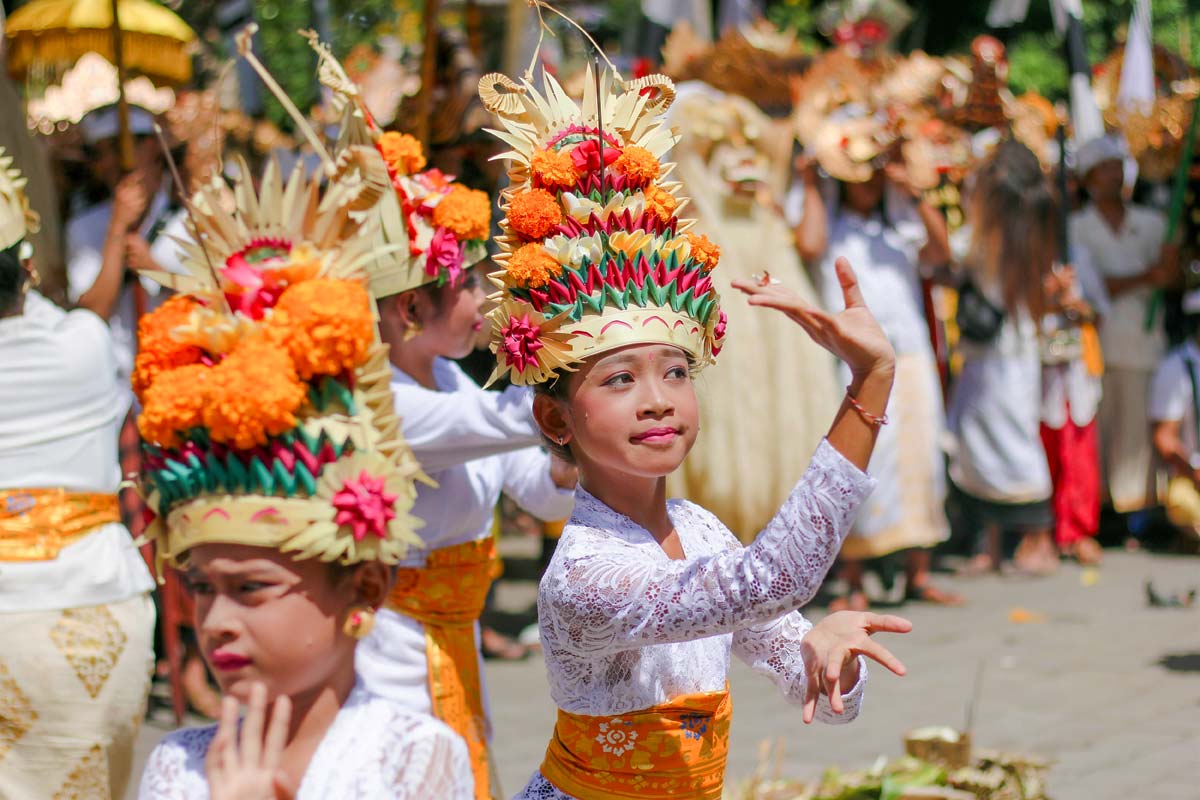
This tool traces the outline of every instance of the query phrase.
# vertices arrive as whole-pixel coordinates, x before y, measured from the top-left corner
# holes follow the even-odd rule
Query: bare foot
[[[869,608],[869,602],[864,592],[859,590],[855,590],[846,595],[839,596],[830,602],[829,607],[829,612],[846,611],[867,611]]]
[[[929,582],[925,582],[918,585],[906,586],[905,593],[905,600],[949,607],[955,607],[965,605],[966,601],[964,597],[958,594],[941,589]]]
[[[530,654],[529,648],[491,628],[483,627],[481,631],[481,649],[485,658],[494,660],[509,661],[520,661],[526,659]]]
[[[1076,541],[1070,547],[1069,551],[1081,565],[1090,566],[1097,565],[1102,562],[1103,554],[1102,549],[1094,538],[1088,537]]]
[[[958,575],[969,577],[975,577],[994,572],[1000,571],[1000,563],[994,556],[988,553],[979,553],[971,558],[964,566],[957,570]]]

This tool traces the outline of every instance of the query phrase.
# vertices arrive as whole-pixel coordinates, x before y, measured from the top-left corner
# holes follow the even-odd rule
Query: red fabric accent
[[[1100,505],[1100,474],[1097,424],[1094,420],[1083,426],[1076,425],[1069,417],[1062,429],[1054,429],[1041,424],[1041,437],[1045,449],[1054,491],[1053,506],[1055,517],[1055,541],[1060,548],[1064,548],[1082,539],[1093,536],[1098,532]]]

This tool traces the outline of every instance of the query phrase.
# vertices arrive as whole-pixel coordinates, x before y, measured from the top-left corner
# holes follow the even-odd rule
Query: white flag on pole
[[[1028,12],[1030,0],[992,0],[986,19],[987,25],[992,28],[1003,28],[1010,27],[1024,21]]]
[[[1146,114],[1153,105],[1156,94],[1153,62],[1151,9],[1149,0],[1136,0],[1131,17],[1124,53],[1117,99],[1118,108]]]

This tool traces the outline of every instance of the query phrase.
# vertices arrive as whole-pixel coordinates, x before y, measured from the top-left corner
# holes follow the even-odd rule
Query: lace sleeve
[[[557,646],[586,656],[655,644],[695,640],[768,621],[803,605],[814,595],[839,550],[857,508],[873,486],[873,481],[843,458],[829,443],[822,442],[805,474],[776,515],[748,548],[680,561],[649,560],[632,551],[598,550],[575,557],[567,553],[542,582],[539,599],[545,626],[551,628]],[[695,527],[707,541],[721,541],[729,532],[712,514],[690,504],[684,506],[675,526]]]
[[[390,796],[398,800],[422,800],[435,797],[447,800],[471,800],[474,796],[474,782],[465,742],[448,728],[430,720],[423,725],[421,730],[408,734],[407,740],[390,761],[399,768],[393,782],[394,792]]]
[[[137,796],[138,800],[208,800],[208,788],[204,765],[208,747],[215,733],[215,725],[202,728],[187,729],[171,733],[159,743],[150,754],[143,772]]]
[[[801,645],[802,640],[813,624],[797,611],[782,616],[773,621],[734,631],[731,651],[756,672],[769,678],[791,704],[802,705],[804,701],[807,675]],[[867,678],[866,660],[859,656],[860,677],[856,685],[843,695],[844,714],[835,714],[826,695],[821,696],[817,703],[815,719],[828,724],[840,724],[849,722],[856,718],[859,712]]]

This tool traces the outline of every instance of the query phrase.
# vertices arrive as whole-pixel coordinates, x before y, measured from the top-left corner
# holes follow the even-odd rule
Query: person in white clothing
[[[596,78],[606,116],[602,133],[595,125],[592,101],[577,106],[548,74],[542,92],[526,81],[520,103],[507,103],[509,79],[494,75],[481,84],[481,96],[504,128],[512,189],[504,195],[498,306],[489,315],[496,372],[535,389],[534,414],[553,451],[578,464],[579,500],[539,588],[539,626],[558,719],[542,764],[518,798],[683,797],[716,800],[723,796],[731,710],[727,682],[731,652],[771,678],[806,721],[847,719],[857,712],[865,676],[861,654],[902,673],[900,662],[868,636],[875,631],[909,631],[908,621],[861,612],[834,613],[813,627],[797,612],[819,586],[872,482],[864,473],[886,405],[895,369],[895,353],[864,303],[853,272],[844,260],[837,266],[846,309],[837,315],[819,311],[767,275],[732,283],[758,305],[782,310],[818,343],[848,363],[853,375],[844,403],[804,477],[755,541],[745,548],[718,519],[694,503],[667,500],[667,476],[681,465],[700,431],[693,373],[712,362],[725,344],[727,322],[712,276],[720,251],[674,212],[680,207],[655,153],[668,153],[675,138],[660,117],[675,95],[669,79],[655,74],[633,86],[606,73]]]
[[[1183,311],[1192,330],[1188,339],[1168,353],[1154,374],[1149,401],[1149,415],[1151,422],[1151,440],[1156,451],[1171,473],[1167,488],[1165,502],[1168,519],[1193,542],[1200,540],[1200,417],[1197,404],[1200,400],[1200,290],[1193,289],[1184,296]]]
[[[82,797],[123,800],[130,773],[138,725],[145,710],[153,664],[154,607],[149,595],[154,583],[119,514],[117,441],[120,426],[118,372],[107,325],[89,310],[65,312],[37,293],[28,263],[23,270],[19,254],[27,223],[20,174],[8,168],[0,170],[0,593],[0,692],[4,698],[0,724],[0,798]]]
[[[436,715],[457,729],[465,722],[450,715],[463,710],[444,697],[446,681],[461,682],[470,715],[467,739],[477,758],[483,754],[490,731],[481,663],[478,620],[488,589],[500,570],[493,535],[494,512],[502,491],[540,520],[565,519],[572,511],[575,470],[541,450],[529,391],[515,386],[500,392],[482,390],[452,359],[464,357],[473,349],[482,321],[481,266],[464,271],[460,280],[441,286],[427,285],[379,300],[381,338],[389,344],[396,412],[415,455],[436,486],[419,486],[414,512],[426,522],[419,532],[425,547],[403,563],[391,603],[380,612],[376,629],[361,645],[356,658],[362,681],[373,691],[413,709]],[[467,621],[468,642],[454,649],[456,663],[430,661],[430,642],[457,632],[437,623],[453,613]],[[487,765],[478,763],[477,779],[487,792]],[[456,589],[450,596],[434,587],[447,580]]]
[[[1154,315],[1154,292],[1179,280],[1178,248],[1165,240],[1166,221],[1158,211],[1125,202],[1123,192],[1125,147],[1122,140],[1109,135],[1083,144],[1077,158],[1078,172],[1090,200],[1083,210],[1070,215],[1068,236],[1073,244],[1085,249],[1105,281],[1111,300],[1111,311],[1099,332],[1106,365],[1098,420],[1105,491],[1114,510],[1121,513],[1137,511],[1155,503],[1153,450],[1144,432],[1148,423],[1146,404],[1154,367],[1162,357],[1166,342],[1161,315]]]
[[[168,294],[150,278],[135,277],[134,269],[156,269],[179,272],[176,238],[187,238],[186,217],[181,205],[174,201],[161,150],[153,129],[154,119],[148,111],[136,107],[130,108],[130,125],[135,138],[135,162],[133,170],[122,178],[117,159],[116,107],[106,106],[86,114],[80,124],[96,179],[105,185],[113,195],[73,216],[66,227],[68,299],[77,306],[91,310],[109,323],[121,380],[122,418],[130,409],[133,397],[130,385],[139,315],[155,309]]]
[[[840,576],[850,585],[848,595],[834,599],[832,608],[866,609],[868,603],[863,584],[863,560],[904,553],[906,599],[944,605],[961,605],[962,597],[936,587],[930,578],[931,548],[950,536],[944,509],[946,489],[942,443],[945,424],[941,386],[923,307],[919,274],[920,265],[942,265],[950,259],[945,219],[911,186],[903,160],[881,142],[888,136],[873,117],[844,122],[828,121],[814,153],[816,162],[806,168],[815,172],[818,164],[835,182],[836,196],[828,208],[809,179],[802,216],[796,229],[796,244],[806,265],[819,265],[819,281],[824,308],[833,312],[843,307],[835,268],[836,258],[845,257],[856,267],[867,302],[897,352],[896,386],[887,412],[893,424],[882,430],[870,469],[880,487],[867,499],[841,554]],[[843,139],[855,141],[853,147],[842,146]],[[849,377],[845,366],[841,368],[843,380]]]
[[[387,348],[377,340],[367,275],[359,268],[371,247],[369,220],[351,216],[350,204],[326,202],[357,190],[333,178],[321,196],[324,176],[294,171],[285,186],[272,164],[257,192],[245,174],[233,191],[241,207],[224,211],[218,188],[204,187],[195,207],[199,237],[212,251],[186,253],[187,290],[143,318],[135,368],[141,412],[137,424],[148,445],[140,487],[155,518],[146,531],[160,564],[181,569],[195,602],[194,627],[200,648],[224,695],[220,725],[171,733],[152,752],[142,777],[139,800],[246,800],[282,796],[308,800],[419,800],[430,797],[470,800],[474,783],[464,741],[444,724],[374,693],[356,678],[354,658],[393,582],[394,568],[418,542],[413,507],[421,471],[399,430],[388,385]],[[317,229],[341,232],[335,240],[310,241]],[[285,198],[313,197],[298,213]],[[215,272],[209,258],[230,268]],[[239,724],[239,703],[250,710]]]

